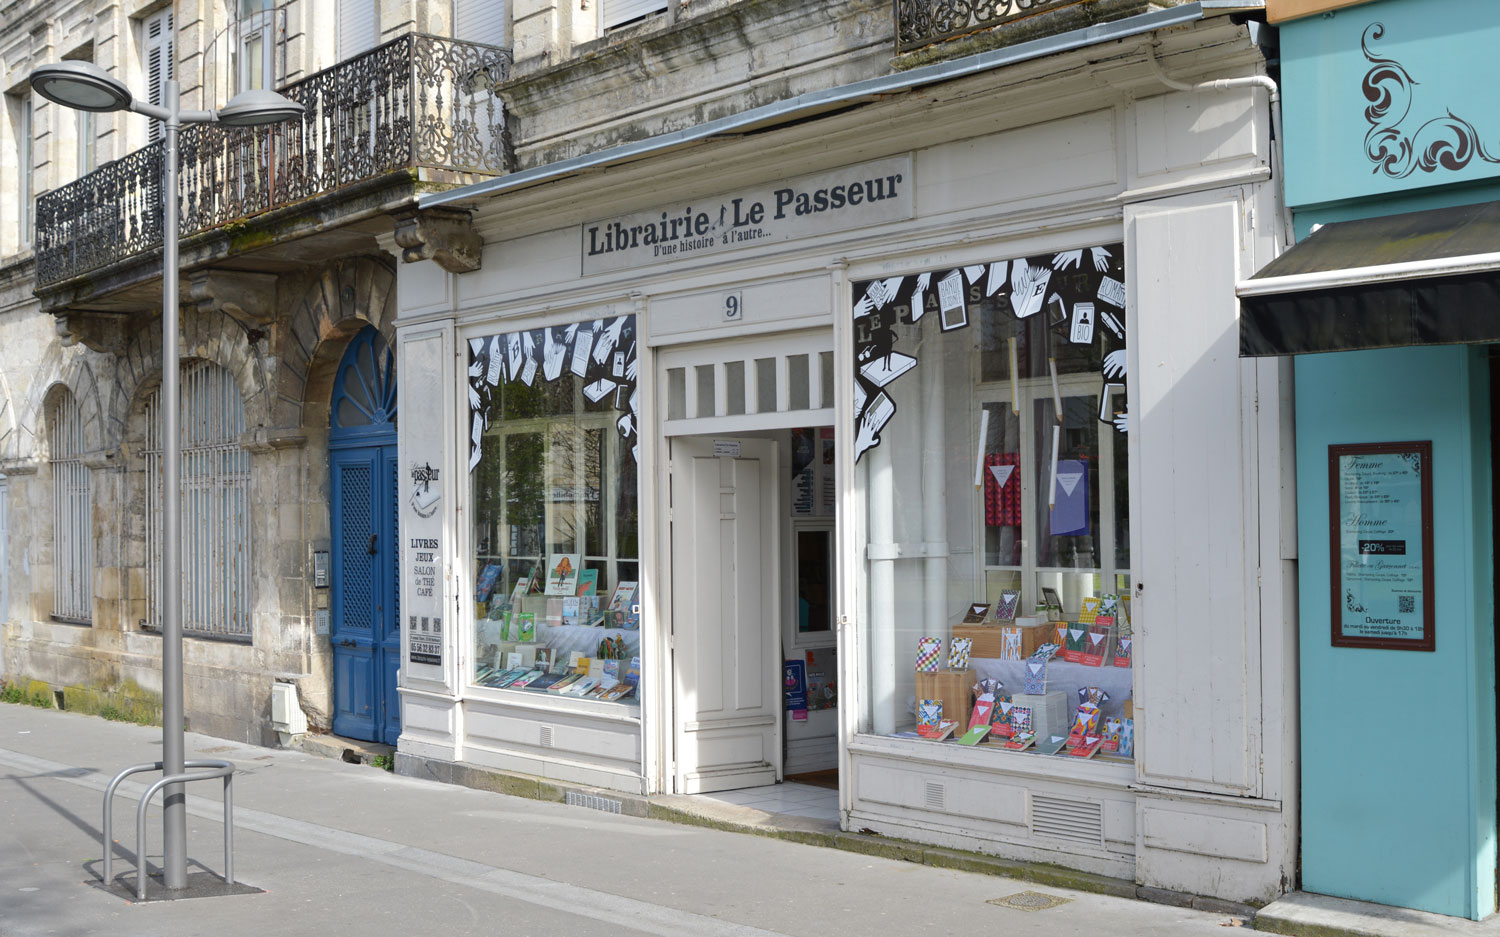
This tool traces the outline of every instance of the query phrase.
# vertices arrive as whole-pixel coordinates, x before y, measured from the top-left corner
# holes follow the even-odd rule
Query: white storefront
[[[1239,900],[1270,900],[1295,874],[1291,565],[1295,554],[1289,469],[1281,462],[1291,390],[1280,363],[1239,360],[1234,283],[1275,254],[1282,218],[1270,172],[1270,117],[1263,89],[1167,92],[1146,59],[1154,43],[1170,71],[1198,80],[1255,73],[1261,59],[1240,28],[1220,19],[1166,35],[1148,33],[939,83],[862,108],[583,172],[537,170],[431,200],[471,210],[485,244],[481,271],[453,276],[430,264],[402,268],[400,295],[403,756],[636,793],[689,793],[776,783],[789,774],[837,769],[844,827],[1052,863],[1163,887]],[[1006,712],[1021,706],[1045,736],[1091,702],[1114,751],[1087,758],[915,737],[922,702],[947,692],[947,719],[970,709],[967,683],[987,680]],[[1037,673],[993,623],[994,607],[1016,591],[1023,619],[1051,592],[1063,608],[1058,654]],[[970,604],[991,605],[968,662],[948,657]],[[568,694],[514,686],[551,659],[577,676]],[[921,639],[935,637],[957,674],[917,673]],[[1114,624],[1089,628],[1089,597],[1121,596]],[[631,686],[612,699],[587,680]]]

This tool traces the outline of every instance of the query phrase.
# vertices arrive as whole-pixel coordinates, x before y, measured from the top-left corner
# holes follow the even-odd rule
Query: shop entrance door
[[[674,784],[677,793],[701,793],[777,783],[781,774],[780,607],[778,518],[782,515],[776,488],[777,444],[767,439],[680,437],[670,439],[671,531],[671,601],[675,769]]]

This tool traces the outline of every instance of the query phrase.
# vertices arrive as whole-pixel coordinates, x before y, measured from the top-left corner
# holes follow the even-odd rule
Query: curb
[[[712,816],[641,795],[559,783],[538,777],[411,755],[396,751],[394,771],[399,775],[453,784],[535,800],[575,804],[630,816],[776,839],[934,867],[1014,879],[1035,884],[1253,919],[1257,912],[1253,906],[1188,893],[1139,885],[1130,881],[1088,873],[1050,864],[1029,862],[864,833],[845,832],[816,821],[793,817],[762,823]],[[1318,934],[1308,937],[1343,937]]]

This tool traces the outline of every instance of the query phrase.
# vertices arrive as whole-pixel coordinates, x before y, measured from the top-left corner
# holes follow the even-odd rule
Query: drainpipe
[[[1166,74],[1157,58],[1155,43],[1146,45],[1146,61],[1156,78],[1168,88],[1182,92],[1197,93],[1253,87],[1263,88],[1268,92],[1273,141],[1270,154],[1272,178],[1282,184],[1282,196],[1279,200],[1279,219],[1282,226],[1281,242],[1284,247],[1292,243],[1292,223],[1285,197],[1285,182],[1283,170],[1283,136],[1281,116],[1281,98],[1278,83],[1268,75],[1258,75],[1217,79],[1195,84],[1172,79]]]

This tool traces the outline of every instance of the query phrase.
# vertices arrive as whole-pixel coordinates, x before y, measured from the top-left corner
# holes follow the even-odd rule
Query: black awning
[[[1241,303],[1240,356],[1249,357],[1420,345],[1500,341],[1500,202],[1490,202],[1324,225],[1237,288]]]

